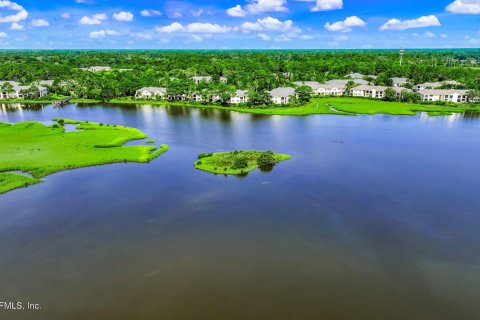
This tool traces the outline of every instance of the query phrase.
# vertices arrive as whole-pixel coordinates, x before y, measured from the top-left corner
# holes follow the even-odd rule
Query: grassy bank
[[[103,100],[97,99],[90,99],[74,98],[76,99],[72,99],[69,103],[74,103],[95,104],[99,104],[104,102]]]
[[[173,101],[174,102],[158,100],[147,100],[123,98],[110,99],[108,102],[114,104],[152,105],[157,106],[172,106],[185,107],[209,109],[215,109],[239,112],[242,113],[247,113],[265,115],[286,115],[299,116],[313,114],[329,114],[352,115],[349,113],[333,110],[324,104],[319,104],[312,100],[311,102],[300,107],[286,106],[272,106],[268,108],[254,108],[234,106],[232,105],[228,106],[224,106],[213,104],[207,104],[191,102]]]
[[[4,193],[14,189],[41,182],[43,177],[56,172],[83,167],[123,162],[135,162],[146,163],[168,150],[168,146],[124,146],[125,142],[148,138],[145,134],[137,129],[119,126],[60,119],[55,119],[59,124],[48,126],[35,122],[25,122],[14,124],[0,123],[0,193]],[[76,125],[77,131],[65,132],[62,123]],[[31,176],[19,174],[15,171],[20,171]]]
[[[36,99],[4,99],[0,100],[0,103],[9,104],[15,104],[19,103],[24,104],[52,104],[54,101],[61,100],[68,98],[67,96],[49,96],[45,97]],[[103,101],[104,100],[96,99],[86,99],[77,98],[70,100],[69,104],[70,103],[102,103]]]
[[[480,112],[480,105],[460,104],[450,104],[445,106],[432,104],[419,104],[399,102],[388,102],[383,100],[351,97],[319,97],[314,98],[309,102],[301,106],[293,106],[289,105],[283,106],[273,105],[269,107],[255,108],[234,105],[226,106],[185,101],[174,101],[174,102],[159,100],[135,99],[131,97],[124,97],[122,98],[117,98],[106,101],[91,99],[72,99],[70,103],[80,103],[91,104],[107,102],[113,104],[135,105],[172,106],[208,109],[215,109],[245,113],[264,115],[279,115],[302,116],[316,114],[351,115],[359,115],[364,114],[369,115],[380,114],[414,116],[420,112],[425,112],[429,115],[433,116],[444,115],[450,115],[454,113],[463,113],[467,111]],[[2,100],[3,103],[16,103],[47,104],[52,103],[55,99],[48,100],[44,99],[38,100],[28,100],[16,99],[14,100]]]
[[[195,168],[205,171],[217,174],[238,175],[245,174],[255,169],[259,168],[263,171],[270,171],[279,162],[290,159],[290,155],[274,153],[270,151],[263,152],[261,151],[235,151],[231,152],[223,152],[203,154],[199,155],[199,159],[194,164]]]
[[[466,105],[462,104],[445,106],[430,104],[418,104],[398,102],[388,102],[380,100],[349,97],[342,97],[340,98],[323,98],[311,100],[314,102],[320,103],[322,102],[339,111],[354,114],[366,114],[370,115],[377,114],[402,115],[415,115],[419,112],[425,112],[431,115],[448,115],[454,113],[462,113],[468,111],[473,111],[480,112],[480,107],[475,105]]]
[[[223,106],[212,104],[207,104],[188,102],[172,102],[157,100],[143,100],[128,98],[119,98],[110,100],[109,103],[116,104],[152,105],[165,106],[177,106],[199,108],[216,109],[246,113],[266,115],[282,115],[301,116],[315,114],[354,115],[366,114],[367,115],[381,114],[396,115],[405,115],[412,116],[418,114],[418,112],[425,112],[432,116],[441,115],[449,115],[455,113],[462,113],[468,111],[480,112],[480,106],[476,105],[466,105],[462,104],[454,105],[442,106],[431,104],[418,104],[398,102],[388,102],[381,100],[351,97],[326,97],[324,98],[314,98],[309,102],[301,106],[273,106],[269,108],[253,108],[234,106]]]

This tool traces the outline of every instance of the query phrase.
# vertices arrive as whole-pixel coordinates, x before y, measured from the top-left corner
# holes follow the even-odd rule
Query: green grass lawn
[[[145,163],[152,160],[167,150],[169,146],[122,146],[128,141],[144,139],[147,137],[144,133],[134,128],[61,119],[55,119],[59,122],[76,125],[77,131],[66,132],[62,126],[57,124],[50,126],[35,122],[23,122],[15,124],[0,123],[0,194],[11,190],[40,182],[43,177],[56,172],[83,167],[123,162],[136,162]],[[20,171],[30,175],[30,177],[13,172]]]
[[[259,168],[263,171],[270,171],[274,165],[282,161],[290,159],[290,155],[274,153],[270,151],[265,152],[248,150],[250,151],[242,151],[224,152],[201,154],[198,160],[193,164],[197,169],[217,174],[236,175],[246,174],[255,169]],[[260,167],[258,160],[262,155],[272,160],[270,160],[269,164]]]
[[[339,98],[331,98],[315,99],[311,101],[322,101],[322,100],[336,110],[353,114],[367,114],[371,115],[376,114],[403,115],[415,115],[419,112],[426,112],[430,115],[448,115],[454,113],[462,113],[468,111],[475,111],[480,112],[480,107],[473,105],[469,106],[461,104],[454,106],[425,105],[399,102],[388,102],[380,100],[369,99],[348,97],[341,97]]]
[[[395,102],[387,102],[380,100],[375,100],[355,98],[342,97],[340,98],[313,99],[316,101],[323,102],[336,110],[352,114],[371,114],[369,115],[378,114],[403,115],[416,115],[416,112],[410,109],[415,106],[414,104]]]

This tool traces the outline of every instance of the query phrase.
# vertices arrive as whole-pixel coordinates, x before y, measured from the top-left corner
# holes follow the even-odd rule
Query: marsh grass
[[[41,123],[33,122],[23,122],[14,124],[0,123],[0,193],[4,193],[17,188],[41,182],[43,177],[56,172],[84,167],[124,162],[132,162],[147,163],[168,150],[168,145],[162,145],[158,148],[154,146],[123,146],[127,141],[140,140],[148,137],[138,129],[121,126],[78,121],[66,119],[54,119],[58,123],[51,126],[47,126]],[[72,132],[65,132],[62,124],[75,124],[77,131]],[[31,175],[31,178],[13,172],[20,171]]]

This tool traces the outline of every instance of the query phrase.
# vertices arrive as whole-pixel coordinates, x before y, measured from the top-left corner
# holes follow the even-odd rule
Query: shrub
[[[233,167],[235,169],[243,169],[248,167],[248,162],[246,158],[242,156],[238,156],[234,158],[234,162]]]
[[[205,157],[210,157],[214,154],[210,153],[201,153],[200,155],[199,153],[198,159],[207,158]]]
[[[263,153],[258,157],[257,161],[257,165],[261,168],[266,168],[273,167],[276,163],[276,161],[274,155],[272,151],[268,151]]]

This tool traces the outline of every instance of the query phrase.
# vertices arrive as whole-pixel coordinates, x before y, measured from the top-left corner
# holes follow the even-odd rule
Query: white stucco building
[[[39,97],[47,96],[48,90],[45,86],[36,85],[21,86],[18,82],[14,81],[0,81],[0,99],[15,99],[24,98],[25,96],[24,92],[30,89],[34,86],[34,87],[38,88],[39,93]]]
[[[159,97],[162,98],[166,95],[167,91],[167,88],[161,87],[145,87],[136,91],[135,98],[151,99]]]
[[[351,89],[350,91],[350,95],[354,97],[365,97],[381,99],[385,97],[386,92],[389,88],[394,90],[395,91],[397,95],[399,95],[404,91],[411,91],[406,89],[397,87],[397,88],[392,87],[378,86],[369,86],[361,85],[363,86],[358,86]]]
[[[230,98],[229,103],[234,104],[247,103],[248,101],[248,91],[246,90],[237,90],[234,95]]]
[[[468,90],[444,90],[427,89],[419,91],[422,101],[442,101],[447,102],[464,103],[468,102]]]
[[[287,104],[290,102],[291,98],[295,96],[295,89],[290,87],[282,87],[271,90],[270,93],[269,91],[273,103],[276,104]]]

